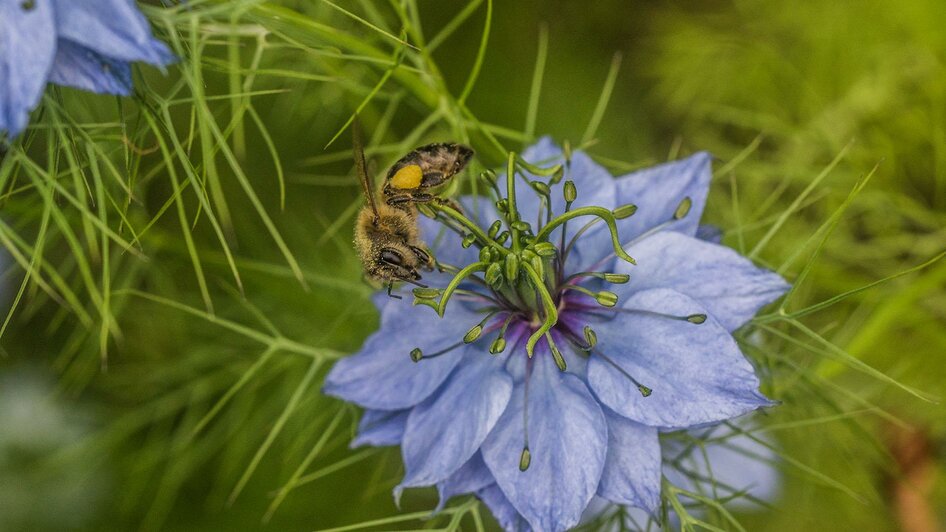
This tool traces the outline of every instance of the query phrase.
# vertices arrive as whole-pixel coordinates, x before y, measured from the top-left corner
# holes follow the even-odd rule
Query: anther
[[[575,201],[577,197],[577,189],[575,183],[571,180],[567,180],[564,185],[563,195],[566,202],[571,203]]]
[[[480,248],[479,257],[480,262],[489,263],[492,261],[493,252],[493,248],[490,246]]]
[[[421,349],[419,348],[415,348],[410,351],[410,357],[412,361],[416,363],[420,361],[423,357],[423,353]]]
[[[628,274],[604,273],[602,276],[605,281],[609,283],[616,284],[624,284],[628,282],[630,278]]]
[[[488,230],[488,236],[494,239],[499,232],[501,228],[501,221],[496,219],[491,225]]]
[[[490,286],[494,288],[498,288],[502,283],[502,268],[498,262],[493,262],[487,269],[485,275],[485,280]]]
[[[557,250],[553,243],[547,242],[538,242],[533,247],[535,253],[543,257],[553,257],[557,254]]]
[[[565,173],[564,168],[560,166],[556,170],[553,174],[549,182],[554,185],[560,182],[563,178]]]
[[[411,291],[415,297],[419,299],[433,299],[440,295],[441,290],[433,288],[415,288]]]
[[[470,329],[463,337],[463,342],[468,344],[474,342],[479,338],[482,333],[483,329],[482,324],[478,324]]]
[[[495,238],[496,242],[502,245],[507,241],[510,235],[509,231],[504,231],[501,233]]]
[[[545,335],[550,349],[551,354],[557,366],[560,371],[565,372],[567,368],[566,362],[562,354],[554,342],[550,333],[547,332]]]
[[[496,208],[499,213],[507,213],[508,209],[508,200],[504,198],[505,199],[501,199],[495,203]]]
[[[531,232],[531,225],[527,222],[520,220],[516,220],[518,221],[512,222],[510,226],[514,229],[518,231],[525,232]]]
[[[509,283],[513,283],[517,279],[519,271],[519,256],[513,252],[505,256],[505,277]]]
[[[519,466],[519,471],[524,472],[529,468],[531,461],[531,453],[527,445],[522,450],[520,457]]]
[[[595,294],[596,301],[601,305],[607,307],[613,307],[617,304],[618,300],[618,296],[614,293],[609,291],[601,291]]]
[[[587,350],[593,349],[597,343],[597,336],[594,330],[589,326],[585,325],[583,329],[583,334],[588,348]]]
[[[627,204],[613,210],[612,213],[615,219],[624,219],[629,217],[636,213],[638,207],[634,204]]]
[[[476,235],[475,235],[471,233],[471,234],[466,235],[461,242],[461,246],[465,249],[470,247],[476,240]]]
[[[502,335],[500,335],[492,342],[489,348],[489,352],[493,355],[497,355],[503,352],[506,346],[506,341]]]
[[[695,324],[701,324],[705,322],[707,318],[706,314],[694,314],[687,316],[686,321]]]
[[[543,196],[548,197],[551,191],[549,186],[545,183],[541,181],[531,181],[530,186],[539,194]]]
[[[673,216],[673,220],[679,220],[687,216],[692,206],[692,199],[687,195],[680,203],[676,209]]]

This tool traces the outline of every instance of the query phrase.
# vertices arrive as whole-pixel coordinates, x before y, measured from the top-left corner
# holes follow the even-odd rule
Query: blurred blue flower
[[[593,497],[654,512],[660,501],[662,459],[658,433],[718,423],[773,404],[759,392],[759,381],[730,334],[789,287],[779,275],[758,268],[729,248],[696,237],[712,173],[707,153],[615,178],[581,151],[566,155],[547,137],[523,153],[523,159],[539,166],[563,164],[566,181],[552,179],[542,200],[544,187],[525,182],[542,180],[524,165],[514,193],[498,206],[516,205],[517,214],[498,210],[484,198],[465,197],[460,202],[484,229],[494,220],[516,220],[526,237],[520,244],[535,250],[538,239],[557,247],[553,259],[540,260],[520,250],[519,255],[542,279],[541,283],[518,281],[502,283],[465,282],[442,316],[395,299],[375,299],[381,314],[381,328],[367,340],[359,353],[338,362],[326,379],[324,392],[368,408],[354,445],[401,445],[407,475],[396,489],[437,485],[442,504],[454,495],[473,493],[483,500],[506,529],[563,530],[577,524]],[[468,246],[433,220],[423,219],[422,226],[439,263],[461,268],[483,259],[484,252]],[[583,212],[593,205],[618,214],[613,233],[607,224],[562,223],[553,213]],[[531,359],[525,347],[551,313],[555,325],[538,341]],[[451,277],[434,273],[423,278],[431,286],[445,286]],[[555,307],[542,307],[537,294],[549,294]],[[636,266],[614,255],[624,250],[636,259]],[[540,229],[533,233],[519,222],[535,221]],[[508,190],[505,176],[499,177],[497,190]],[[496,236],[489,250],[509,238]],[[611,244],[618,233],[621,247]]]
[[[153,38],[149,24],[132,0],[0,0],[0,132],[7,131],[12,137],[18,134],[27,126],[30,111],[38,104],[47,82],[74,87],[98,93],[128,95],[132,88],[130,62],[140,61],[156,65],[166,65],[174,60],[174,56],[163,43]]]

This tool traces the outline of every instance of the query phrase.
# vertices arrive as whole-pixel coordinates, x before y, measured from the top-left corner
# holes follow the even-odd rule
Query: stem
[[[603,207],[593,206],[583,207],[564,213],[556,218],[550,223],[541,229],[536,236],[536,241],[547,240],[548,236],[555,228],[573,218],[588,215],[597,216],[607,224],[610,231],[615,254],[624,260],[632,264],[636,264],[636,261],[624,251],[619,240],[615,219],[611,211]]]

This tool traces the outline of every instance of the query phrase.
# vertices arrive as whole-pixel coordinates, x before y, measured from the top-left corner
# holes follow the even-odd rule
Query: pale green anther
[[[472,234],[469,234],[465,236],[461,242],[461,246],[465,249],[470,247],[476,240],[476,235]]]
[[[531,181],[530,184],[533,189],[538,193],[544,196],[550,196],[550,187],[546,183],[539,181]]]
[[[595,332],[591,327],[586,325],[583,330],[584,337],[589,349],[594,348],[597,343],[597,336]]]
[[[495,203],[496,208],[499,213],[507,213],[508,207],[508,200],[506,199],[501,199]]]
[[[554,257],[557,253],[557,249],[553,243],[547,242],[539,242],[533,246],[534,251],[539,255],[545,257]]]
[[[525,259],[530,260],[539,255],[531,248],[527,248],[522,251],[522,257]]]
[[[520,240],[523,244],[527,246],[531,246],[536,240],[537,239],[533,236],[527,234],[522,236],[521,236]]]
[[[572,158],[572,148],[569,140],[564,140],[562,148],[563,152],[566,164],[566,165],[570,165]]]
[[[505,256],[505,277],[509,283],[513,283],[517,279],[519,271],[519,256],[513,253],[511,253]]]
[[[487,263],[491,262],[492,256],[493,256],[493,252],[491,247],[485,247],[480,250],[479,255],[479,260],[482,262]]]
[[[570,203],[575,201],[577,197],[577,188],[573,180],[566,180],[564,186],[563,194],[566,202]]]
[[[531,461],[531,452],[527,446],[522,449],[519,464],[519,468],[521,472],[525,472],[529,468]]]
[[[607,307],[614,307],[617,303],[618,297],[615,293],[608,291],[599,291],[595,296],[596,301],[601,305]]]
[[[433,299],[440,295],[440,290],[433,288],[413,288],[412,292],[414,296],[420,299]]]
[[[623,284],[628,282],[630,278],[628,274],[605,273],[602,278],[607,282],[614,284]]]
[[[503,352],[506,346],[506,341],[503,336],[499,336],[490,344],[489,352],[493,355],[497,355]]]
[[[498,287],[502,282],[502,268],[498,262],[494,262],[489,265],[486,271],[485,276],[485,281],[492,287]]]
[[[415,348],[411,350],[410,355],[411,360],[416,363],[420,361],[423,357],[423,353],[421,349],[419,348]]]
[[[652,389],[646,386],[639,384],[636,386],[643,397],[648,397],[652,394]]]
[[[673,216],[674,220],[679,220],[687,216],[692,206],[692,199],[689,197],[685,197],[680,203],[675,211]]]
[[[686,320],[691,323],[696,324],[701,324],[705,322],[708,317],[704,314],[693,314],[688,316],[687,316]]]
[[[551,185],[557,184],[563,179],[564,175],[564,168],[559,167],[557,171],[553,174],[550,180]]]
[[[491,184],[496,183],[497,179],[497,174],[492,169],[487,169],[486,171],[482,172],[481,177]]]
[[[499,232],[501,228],[501,221],[496,219],[491,225],[488,230],[488,236],[494,239]]]
[[[510,225],[515,230],[523,232],[527,232],[531,231],[531,225],[527,222],[521,220],[517,220]]]
[[[479,338],[482,333],[483,329],[481,325],[477,325],[472,328],[464,335],[463,339],[464,343],[468,344],[474,342]]]
[[[615,219],[624,219],[629,217],[636,213],[638,207],[634,204],[627,204],[613,210],[612,213]]]
[[[502,245],[503,244],[507,241],[510,235],[509,231],[504,231],[501,233],[495,238],[496,242]]]

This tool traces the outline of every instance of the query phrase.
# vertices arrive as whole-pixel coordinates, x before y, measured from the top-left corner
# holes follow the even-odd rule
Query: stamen
[[[418,347],[411,350],[410,355],[411,360],[416,363],[424,359],[429,359],[441,356],[448,353],[458,347],[464,345],[464,341],[460,341],[432,354],[428,355],[423,354],[423,351]]]
[[[504,309],[494,309],[489,312],[480,322],[469,330],[463,337],[463,341],[468,344],[476,341],[480,337],[487,322],[499,313],[504,312]],[[494,326],[493,330],[495,330]]]
[[[610,358],[597,350],[593,350],[593,354],[597,355],[614,367],[623,375],[631,381],[636,386],[643,397],[649,397],[652,393],[652,389],[642,384]]]
[[[579,272],[571,275],[564,280],[563,284],[568,284],[578,279],[585,277],[593,277],[605,280],[607,282],[613,284],[624,284],[629,282],[630,276],[627,274],[623,274],[603,272],[592,272]]]
[[[530,358],[527,362],[526,373],[525,371],[523,414],[523,434],[524,442],[523,449],[520,456],[519,468],[522,473],[527,470],[531,462],[531,453],[529,449],[528,415],[529,397],[529,386],[531,373],[533,364]]]
[[[615,306],[618,301],[618,295],[612,292],[604,290],[598,292],[594,292],[580,285],[569,284],[560,288],[559,293],[561,293],[570,290],[579,292],[594,298],[599,305],[610,308]]]
[[[511,322],[517,315],[516,313],[511,313],[506,317],[497,337],[490,346],[489,350],[492,355],[497,355],[504,351],[506,345],[505,334]]]
[[[616,219],[624,219],[629,217],[636,213],[638,207],[634,204],[627,204],[613,210],[612,213]]]

